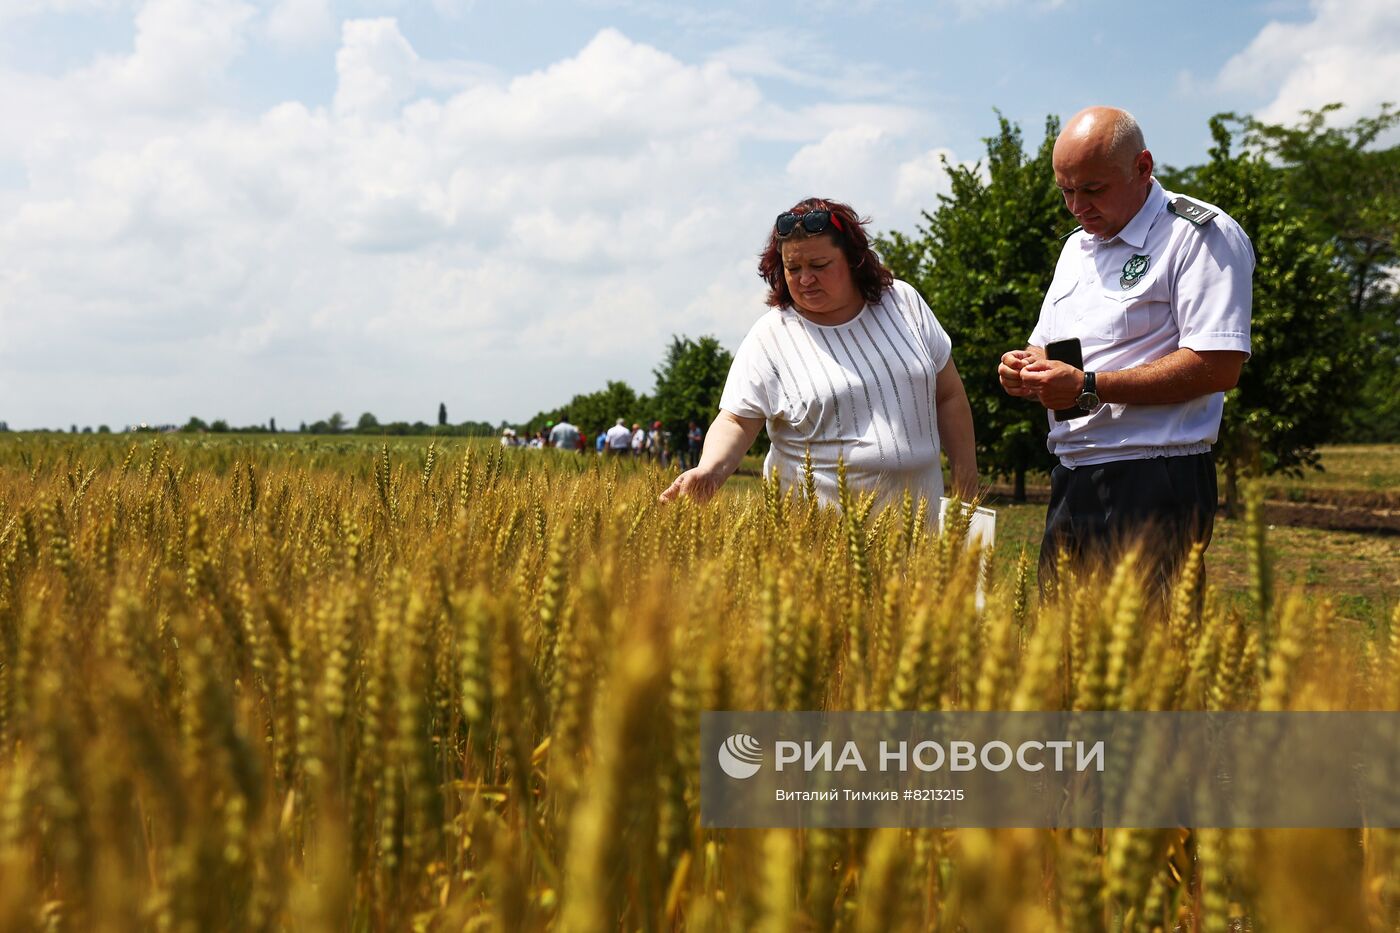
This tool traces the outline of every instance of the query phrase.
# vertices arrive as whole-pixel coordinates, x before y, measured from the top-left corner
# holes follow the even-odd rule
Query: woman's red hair
[[[783,271],[781,248],[783,242],[814,236],[828,236],[842,251],[850,268],[857,289],[866,301],[873,304],[879,301],[882,292],[893,283],[893,273],[883,265],[871,246],[863,226],[870,221],[860,219],[850,206],[841,202],[819,198],[807,198],[790,208],[791,212],[800,214],[813,210],[828,210],[840,225],[831,224],[819,234],[809,234],[800,224],[786,237],[779,238],[776,229],[770,229],[767,243],[760,256],[758,273],[769,285],[767,304],[773,307],[789,308],[794,304]]]

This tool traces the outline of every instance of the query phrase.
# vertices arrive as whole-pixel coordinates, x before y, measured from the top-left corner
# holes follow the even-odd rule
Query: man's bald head
[[[1069,120],[1055,142],[1052,159],[1057,184],[1065,195],[1067,206],[1088,232],[1104,236],[1116,235],[1144,203],[1151,181],[1153,161],[1145,146],[1142,130],[1130,113],[1117,108],[1096,106],[1082,110]]]
[[[1055,149],[1077,150],[1107,158],[1114,163],[1129,168],[1137,156],[1146,149],[1143,133],[1136,119],[1124,109],[1102,106],[1094,106],[1082,110],[1071,118],[1057,138]]]

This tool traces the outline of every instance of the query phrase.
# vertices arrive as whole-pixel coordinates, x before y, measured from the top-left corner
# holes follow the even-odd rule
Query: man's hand
[[[1140,405],[1179,404],[1211,393],[1228,391],[1236,385],[1247,354],[1236,351],[1197,351],[1187,348],[1180,348],[1165,356],[1142,365],[1123,370],[1096,372],[1096,393],[1101,402]],[[1038,398],[1048,410],[1074,407],[1083,388],[1084,376],[1082,371],[1062,362],[1042,360],[1022,366],[1019,375],[1019,384]]]
[[[1034,391],[1023,382],[1022,373],[1026,366],[1044,358],[1043,352],[1039,352],[1039,348],[1026,348],[1028,349],[1010,351],[1003,355],[998,370],[998,376],[1005,391],[1013,397],[1028,398],[1034,397]]]
[[[723,483],[726,477],[712,470],[697,467],[680,474],[667,489],[659,495],[659,502],[670,502],[682,496],[688,497],[700,502],[708,501]]]
[[[1021,383],[1034,394],[1045,408],[1053,410],[1075,407],[1084,385],[1084,371],[1061,361],[1041,359],[1024,366],[1020,373]]]

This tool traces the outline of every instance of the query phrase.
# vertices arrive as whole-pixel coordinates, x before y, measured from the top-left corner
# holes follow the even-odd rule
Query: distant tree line
[[[422,435],[469,437],[494,435],[498,428],[487,421],[465,421],[456,425],[448,423],[445,403],[439,403],[437,424],[431,425],[422,421],[408,422],[404,421],[380,422],[372,412],[362,413],[354,426],[350,426],[341,412],[335,412],[327,418],[309,423],[301,422],[296,433],[323,435],[344,434],[405,436]],[[179,430],[186,433],[278,433],[275,417],[267,423],[233,427],[222,418],[207,422],[197,417],[191,417]]]
[[[80,429],[78,425],[72,424],[69,429],[69,433],[78,434],[91,434],[95,433],[102,434],[111,434],[111,428],[104,424],[99,426],[95,429],[91,426],[84,426]],[[7,433],[11,431],[7,421],[0,420],[0,433]],[[51,430],[43,427],[29,430],[42,432]],[[59,428],[53,430],[61,434],[63,429]]]
[[[498,429],[487,421],[465,421],[456,425],[448,423],[445,403],[439,403],[437,423],[431,425],[422,421],[408,422],[402,421],[380,422],[372,412],[365,412],[361,414],[353,427],[349,426],[341,413],[335,412],[327,419],[314,422],[308,426],[303,422],[299,428],[302,433],[321,434],[332,434],[345,433],[378,436],[382,435],[403,436],[424,435],[469,437],[494,435]]]
[[[1328,125],[1340,104],[1306,112],[1295,126],[1274,125],[1228,113],[1209,121],[1214,142],[1206,163],[1181,169],[1158,166],[1155,173],[1167,189],[1218,204],[1250,235],[1256,255],[1251,358],[1227,401],[1217,453],[1226,469],[1227,501],[1233,503],[1240,472],[1295,472],[1318,463],[1316,447],[1327,442],[1400,440],[1400,263],[1396,248],[1400,223],[1400,145],[1382,149],[1375,144],[1400,123],[1400,113],[1389,104],[1348,126]],[[1052,465],[1045,446],[1046,418],[1040,408],[1006,396],[998,384],[994,362],[1006,349],[1023,346],[1037,319],[1064,237],[1075,228],[1054,181],[1050,155],[1060,125],[1052,116],[1037,149],[1025,152],[1019,127],[1001,117],[998,135],[986,139],[987,158],[972,167],[945,164],[952,186],[915,234],[891,233],[878,246],[896,275],[919,288],[951,337],[973,410],[980,467],[988,473],[1013,479],[1017,497],[1024,498],[1026,474]]]
[[[639,394],[625,382],[609,380],[603,388],[590,393],[577,394],[566,404],[539,412],[523,424],[510,426],[529,436],[542,431],[565,415],[592,439],[614,425],[620,417],[627,426],[639,424],[649,428],[659,420],[673,450],[682,450],[691,420],[707,429],[716,412],[733,356],[711,335],[694,339],[684,336],[673,336],[661,362],[653,371],[655,381],[650,394]],[[766,438],[760,438],[760,446],[766,445]]]

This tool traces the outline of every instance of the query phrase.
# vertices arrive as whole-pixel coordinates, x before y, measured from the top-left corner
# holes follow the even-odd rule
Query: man
[[[611,455],[622,455],[630,452],[632,433],[625,425],[624,419],[619,417],[613,427],[609,429],[606,435],[608,450]]]
[[[561,413],[560,421],[551,428],[549,434],[549,445],[555,448],[571,452],[577,452],[579,445],[579,429],[568,421],[567,413]]]
[[[634,457],[639,458],[644,454],[647,448],[648,440],[648,436],[646,431],[639,422],[634,422],[632,426],[631,445],[631,452]]]
[[[1092,107],[1072,117],[1056,141],[1051,159],[1057,184],[1081,227],[1068,237],[1027,349],[1006,352],[997,372],[1009,395],[1037,400],[1050,418],[1049,449],[1056,457],[1040,561],[1042,584],[1052,580],[1056,554],[1062,547],[1081,559],[1108,562],[1123,548],[1144,540],[1149,570],[1158,586],[1169,585],[1191,543],[1211,538],[1218,497],[1211,445],[1217,440],[1225,391],[1235,386],[1249,350],[1253,249],[1239,225],[1213,205],[1165,192],[1152,176],[1153,158],[1133,117],[1116,108]],[[1082,349],[1082,367],[1047,358],[1046,344],[1077,337]]]

